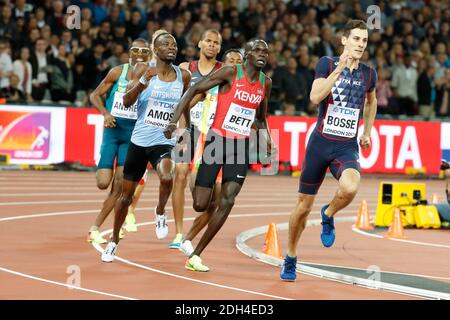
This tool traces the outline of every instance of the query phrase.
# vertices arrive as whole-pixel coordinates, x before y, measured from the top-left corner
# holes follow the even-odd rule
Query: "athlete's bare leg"
[[[115,204],[114,211],[115,211],[114,228],[112,239],[112,242],[119,243],[119,233],[121,229],[127,215],[129,205],[132,203],[133,196],[138,183],[134,181],[123,179],[122,192],[121,196],[118,199]]]
[[[157,166],[157,173],[159,177],[160,181],[159,194],[159,199],[156,211],[158,215],[159,214],[163,214],[169,197],[172,190],[173,184],[173,175],[175,171],[175,164],[173,160],[165,158],[160,161]]]
[[[195,255],[199,256],[221,228],[225,222],[234,205],[236,196],[238,195],[241,189],[241,185],[233,181],[229,181],[222,185],[222,190],[217,210],[212,214],[205,232],[202,236],[197,246],[191,256],[191,257]],[[195,200],[205,201],[205,199],[211,200],[212,190],[213,189],[196,186],[194,192],[195,196],[194,200],[194,204],[196,211],[204,211],[209,203],[209,201],[202,207],[199,205],[204,203],[196,203]]]
[[[122,192],[123,172],[123,166],[118,166],[120,167],[116,167],[110,192],[104,202],[102,208],[100,212],[96,218],[94,225],[92,225],[89,231],[94,231],[99,229],[113,209],[116,201],[119,197]],[[97,184],[100,185],[99,181],[103,181],[100,183],[104,183],[102,186],[106,185],[106,176],[108,175],[108,171],[113,171],[110,169],[99,169],[103,172],[97,174]]]
[[[129,212],[133,213],[134,215],[136,208],[137,204],[145,188],[146,183],[142,184],[138,184],[138,185],[135,191],[134,196],[132,203],[129,208]]]
[[[182,233],[183,229],[183,221],[185,201],[185,191],[188,180],[189,170],[189,164],[183,163],[176,163],[175,183],[173,187],[172,200],[172,204],[175,222],[176,234]]]
[[[288,242],[288,247],[287,254],[292,257],[296,256],[297,245],[301,235],[306,225],[307,219],[311,211],[313,203],[314,203],[315,195],[311,195],[302,193],[299,193],[297,203],[290,215],[289,223]]]
[[[101,168],[103,169],[98,169],[96,172],[96,178],[97,186],[100,190],[104,190],[107,189],[111,182],[113,178],[114,174],[114,170],[109,168]]]
[[[329,207],[326,209],[325,214],[330,217],[334,216],[336,213],[350,204],[356,195],[358,190],[360,179],[360,173],[356,170],[352,168],[348,168],[343,171],[339,180],[339,187],[334,197],[330,203]]]
[[[207,225],[212,214],[218,207],[218,199],[220,199],[221,183],[216,183],[213,189],[213,195],[207,210],[202,213],[196,217],[191,227],[185,237],[185,241],[186,240],[192,241],[205,226]],[[195,177],[196,173],[191,174]]]

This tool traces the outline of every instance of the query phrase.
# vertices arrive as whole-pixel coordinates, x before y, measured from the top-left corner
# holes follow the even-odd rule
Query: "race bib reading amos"
[[[165,102],[153,99],[149,99],[148,102],[145,115],[144,123],[150,126],[165,129],[170,121],[174,114],[174,103]]]

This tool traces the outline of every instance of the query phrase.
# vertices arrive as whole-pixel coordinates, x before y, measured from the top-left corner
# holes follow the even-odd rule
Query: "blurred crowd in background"
[[[198,59],[198,42],[203,31],[212,28],[220,31],[223,39],[221,53],[231,48],[242,48],[245,42],[254,38],[264,39],[269,43],[270,55],[265,71],[273,80],[273,89],[269,112],[278,115],[314,115],[317,109],[308,99],[314,76],[315,65],[321,56],[338,56],[341,52],[341,29],[350,18],[367,20],[371,13],[366,13],[369,6],[375,4],[381,9],[381,29],[369,30],[369,42],[361,62],[371,65],[378,73],[377,93],[379,114],[431,117],[450,116],[450,9],[448,0],[393,0],[389,1],[345,0],[222,0],[75,0],[71,1],[53,0],[0,0],[0,96],[10,102],[47,103],[51,102],[86,107],[90,105],[87,97],[112,67],[128,62],[128,49],[133,39],[144,38],[150,42],[155,31],[162,28],[173,34],[177,40],[179,49],[176,63]],[[81,10],[80,29],[68,30],[66,26],[66,10],[69,5],[77,5]]]

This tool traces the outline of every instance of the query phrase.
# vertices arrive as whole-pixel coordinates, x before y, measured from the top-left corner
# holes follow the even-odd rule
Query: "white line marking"
[[[219,284],[211,282],[194,279],[183,276],[176,274],[163,271],[156,269],[130,261],[126,259],[116,256],[115,259],[124,263],[143,269],[173,277],[185,280],[194,282],[225,289],[257,295],[262,296],[284,300],[293,300],[289,298],[267,294],[255,291],[247,290],[229,286]],[[262,214],[234,215],[230,215],[229,218],[242,218],[260,216],[285,215],[287,215],[290,213],[264,213]],[[97,243],[92,243],[94,248],[101,253],[103,252],[103,248]],[[156,222],[147,222],[136,224],[139,226],[153,225]],[[101,236],[104,236],[113,232],[113,229],[102,231]],[[186,218],[185,220],[194,220],[195,216],[190,218]],[[174,220],[172,219],[167,222],[173,222]]]
[[[383,269],[384,270],[380,270],[381,272],[386,273],[404,275],[422,277],[424,277],[432,279],[446,280],[450,280],[450,277],[443,277],[435,276],[420,274],[416,274],[400,272],[392,271],[387,271]],[[302,263],[306,264],[310,264],[319,266],[332,267],[349,269],[356,270],[362,270],[366,271],[368,269],[352,267],[351,266],[335,265],[325,264],[308,261],[302,260]]]
[[[56,285],[65,287],[69,289],[74,289],[82,291],[87,292],[113,297],[128,300],[137,300],[137,299],[129,297],[113,294],[95,290],[70,285],[63,283],[45,279],[18,272],[8,269],[1,267],[0,266],[0,271],[2,271],[19,276],[26,278]]]
[[[293,300],[290,298],[282,297],[244,289],[203,281],[182,276],[166,272],[156,269],[135,263],[131,261],[117,257],[116,259],[125,263],[131,265],[147,270],[173,277],[208,285],[241,292],[273,298],[285,300]],[[63,215],[82,214],[91,212],[91,210],[86,210],[84,211],[73,211],[54,213],[32,215],[28,215],[13,217],[8,217],[0,219],[0,222],[23,219],[54,216]],[[275,215],[283,216],[290,215],[286,212],[279,212],[275,213],[264,213],[248,214],[230,215],[230,218],[242,218],[260,216],[277,216]],[[59,285],[67,286],[69,285],[31,276],[0,267],[0,270],[22,276],[37,280]],[[94,247],[100,252],[104,251],[100,245],[93,244]],[[138,226],[150,225],[154,224],[154,222],[147,222],[143,223],[139,223]],[[102,235],[112,232],[112,228],[103,232]],[[195,217],[185,218],[185,220],[193,221]],[[99,290],[98,294],[110,295],[106,293],[101,293]],[[91,289],[76,288],[86,291]],[[175,220],[172,219],[167,222],[172,222]],[[125,297],[131,299],[131,298]]]
[[[378,238],[407,243],[420,245],[425,246],[436,247],[441,248],[450,249],[450,245],[437,244],[433,243],[416,241],[404,239],[402,239],[384,238],[383,236],[376,234],[369,233],[358,229],[353,225],[352,228],[353,231],[360,234],[371,237]]]
[[[418,296],[423,298],[442,299],[450,299],[450,294],[441,292],[399,285],[366,279],[346,275],[336,272],[329,271],[304,265],[301,263],[297,263],[297,270],[305,274],[317,277],[345,283],[353,285],[356,284],[368,288],[389,291],[406,295]],[[244,254],[254,259],[270,265],[281,266],[283,260],[266,255],[248,246],[245,242],[252,238],[266,233],[267,228],[266,226],[262,226],[248,230],[247,230],[239,234],[236,238],[236,247]],[[341,222],[356,221],[355,217],[338,218],[335,219],[336,222]],[[307,226],[319,225],[321,220],[319,219],[308,221]],[[288,223],[278,224],[279,230],[288,230]]]

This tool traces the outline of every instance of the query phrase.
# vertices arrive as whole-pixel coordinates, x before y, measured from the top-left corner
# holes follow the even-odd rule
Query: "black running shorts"
[[[124,179],[138,182],[143,176],[145,172],[148,162],[150,162],[154,169],[156,170],[158,164],[162,159],[167,158],[171,159],[171,155],[173,147],[172,145],[158,145],[147,147],[142,147],[130,142],[127,155],[125,162],[124,169]]]
[[[249,163],[249,139],[232,139],[223,137],[219,135],[212,130],[209,130],[206,140],[205,146],[201,162],[199,166],[195,185],[203,187],[212,188],[216,181],[217,176],[221,168],[223,171],[222,184],[233,181],[243,186],[248,171]]]

